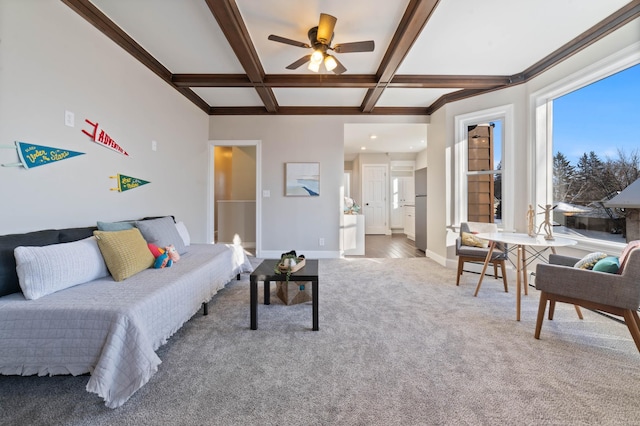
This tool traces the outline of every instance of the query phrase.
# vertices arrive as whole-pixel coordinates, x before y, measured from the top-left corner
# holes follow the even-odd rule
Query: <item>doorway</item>
[[[261,255],[261,213],[262,209],[261,196],[261,141],[253,140],[240,141],[236,140],[216,140],[209,142],[209,171],[207,197],[207,233],[209,241],[224,243],[240,242],[245,248],[255,248],[256,257]]]

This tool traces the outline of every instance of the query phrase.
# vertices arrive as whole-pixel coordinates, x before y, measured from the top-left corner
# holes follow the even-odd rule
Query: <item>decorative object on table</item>
[[[150,182],[141,179],[120,174],[114,176],[110,176],[111,179],[117,179],[117,188],[110,188],[111,191],[115,191],[122,192],[139,187],[140,186],[150,183]]]
[[[94,123],[87,119],[84,120],[92,127],[91,131],[82,130],[83,133],[92,138],[93,141],[101,145],[126,156],[130,155],[113,139],[101,128],[99,127],[99,123]]]
[[[349,197],[344,197],[344,214],[359,214],[360,210],[360,206],[356,203],[354,199]]]
[[[538,229],[538,234],[544,226],[545,234],[545,240],[555,240],[552,233],[552,229],[551,214],[552,210],[558,206],[553,206],[548,204],[544,207],[537,205],[544,210],[538,214],[545,214],[544,221]]]
[[[528,209],[527,214],[528,230],[528,234],[531,238],[536,236],[535,227],[535,212],[531,204],[530,203]]]
[[[31,144],[19,141],[15,141],[15,146],[2,146],[2,148],[13,149],[17,149],[17,151],[20,162],[16,163],[1,164],[5,167],[17,167],[21,166],[27,169],[63,160],[84,154],[84,153],[46,146]]]
[[[297,255],[294,249],[292,251],[282,254],[279,262],[273,271],[277,273],[286,273],[286,281],[278,281],[276,287],[276,294],[280,300],[284,302],[286,305],[290,305],[312,301],[311,289],[307,282],[289,282],[291,274],[301,269],[305,266],[305,259],[304,255]]]
[[[319,196],[320,166],[319,163],[285,163],[285,196],[305,196],[310,197],[315,196]]]

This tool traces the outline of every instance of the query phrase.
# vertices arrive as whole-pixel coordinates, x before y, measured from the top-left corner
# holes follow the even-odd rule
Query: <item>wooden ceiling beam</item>
[[[361,106],[363,112],[372,112],[376,105],[384,90],[393,78],[403,59],[404,59],[438,4],[439,0],[410,0],[409,4],[393,37],[377,72],[378,82],[375,88],[369,89]]]
[[[640,16],[640,0],[634,0],[578,36],[547,56],[521,73],[526,81],[538,75],[575,54]]]
[[[181,88],[173,84],[171,72],[166,68],[95,6],[88,0],[61,0],[84,19],[91,24],[162,79],[177,90],[205,112],[209,113],[210,108],[208,104],[188,88]]]
[[[172,74],[172,82],[179,87],[254,87],[254,83],[250,81],[247,75],[243,74]]]
[[[264,78],[265,74],[258,56],[247,29],[242,19],[241,14],[234,0],[206,0],[207,5],[212,13],[235,54],[262,101],[265,107],[268,112],[277,112],[278,108],[276,97],[272,90],[264,85]]]
[[[334,106],[320,107],[290,107],[280,106],[277,113],[278,115],[377,115],[417,115],[424,116],[427,112],[427,108],[413,107],[392,107],[376,108],[370,113],[364,113],[360,107],[338,107]],[[210,115],[272,115],[277,114],[268,111],[263,107],[212,107],[210,111]]]

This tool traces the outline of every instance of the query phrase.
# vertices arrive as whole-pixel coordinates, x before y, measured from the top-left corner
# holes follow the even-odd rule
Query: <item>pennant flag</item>
[[[27,169],[63,160],[80,155],[84,155],[84,153],[46,146],[31,144],[23,142],[15,141],[16,147],[20,161],[19,163],[2,164],[6,167],[13,167],[22,166]]]
[[[118,180],[117,181],[118,188],[111,188],[112,191],[116,191],[121,192],[136,188],[143,185],[150,183],[151,182],[140,179],[120,174],[115,175],[117,176],[110,176],[110,178]]]
[[[124,155],[129,157],[129,154],[99,126],[99,123],[94,123],[87,119],[84,120],[92,127],[92,131],[87,131],[83,129],[82,132],[92,138],[93,141],[99,144]]]

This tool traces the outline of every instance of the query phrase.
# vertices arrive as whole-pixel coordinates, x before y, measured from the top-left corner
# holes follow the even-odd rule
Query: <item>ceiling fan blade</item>
[[[278,42],[295,46],[305,48],[310,48],[310,45],[305,43],[290,39],[275,35],[269,35],[268,38],[269,40]]]
[[[317,38],[321,43],[326,44],[330,44],[332,39],[335,25],[337,20],[334,16],[322,13],[321,12],[317,33]]]
[[[363,52],[369,52],[374,50],[375,45],[373,39],[368,41],[364,41],[338,44],[333,47],[333,50],[338,53]]]
[[[335,74],[339,75],[343,73],[347,70],[334,55],[335,62],[336,60],[337,65],[333,70],[334,74]]]
[[[294,62],[286,67],[287,69],[294,70],[298,68],[302,65],[309,61],[311,57],[311,55],[307,55],[303,57]]]

